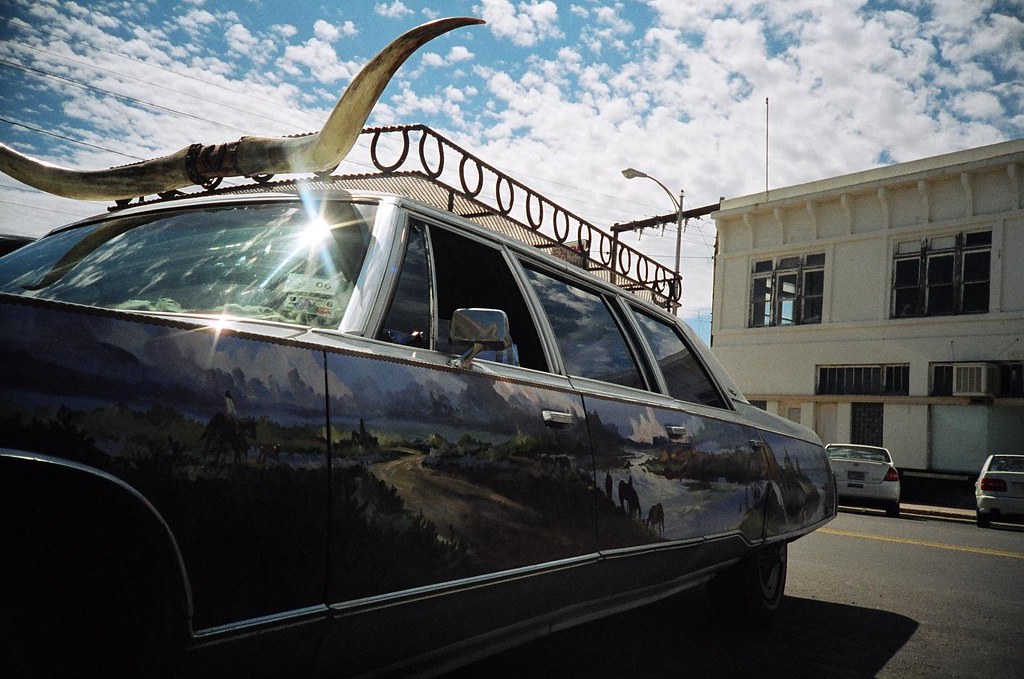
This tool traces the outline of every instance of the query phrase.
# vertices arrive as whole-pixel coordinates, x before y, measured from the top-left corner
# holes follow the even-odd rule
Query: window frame
[[[910,363],[893,363],[891,364],[820,364],[815,366],[815,395],[895,396],[906,396],[910,394]],[[830,388],[828,384],[843,385],[842,388]],[[825,371],[833,371],[834,378],[829,378]]]
[[[937,317],[989,313],[992,278],[992,228],[921,237],[917,248],[914,239],[895,241],[892,248],[892,256],[889,315],[892,319]],[[910,284],[905,273],[912,269],[916,262],[916,281]],[[984,276],[979,275],[982,254],[987,256]]]
[[[500,306],[510,316],[510,330],[513,338],[517,338],[517,328],[523,324],[512,322],[517,319],[529,319],[532,332],[536,335],[535,358],[544,362],[544,367],[493,361],[482,355],[474,359],[500,365],[550,374],[559,374],[548,342],[546,329],[540,318],[517,261],[503,242],[475,233],[473,229],[426,214],[413,211],[403,211],[400,239],[396,238],[389,266],[392,270],[389,283],[381,288],[380,295],[387,298],[387,305],[376,305],[384,309],[374,323],[373,338],[391,345],[420,351],[429,350],[448,358],[453,355],[445,349],[439,335],[441,329],[437,247],[434,234],[440,229],[450,236],[489,250],[504,262],[508,276],[508,282],[514,285],[519,295],[521,317]],[[430,331],[429,348],[392,342],[382,336],[400,286],[401,278],[412,232],[420,227],[425,245],[429,283]]]
[[[644,360],[658,388],[658,393],[673,399],[679,403],[728,410],[732,408],[730,400],[704,359],[702,354],[676,321],[667,319],[637,304],[620,299],[618,301],[624,316],[628,319],[630,328],[644,352]],[[689,354],[695,367],[717,397],[717,403],[683,399],[673,394],[660,362],[643,329],[639,326],[638,315],[644,315],[649,319],[661,324],[672,331]]]
[[[625,321],[619,302],[618,295],[606,291],[580,278],[554,268],[537,259],[528,257],[519,259],[524,281],[529,290],[529,295],[543,317],[537,327],[543,326],[543,332],[552,338],[559,365],[564,375],[571,379],[576,378],[602,384],[616,389],[620,388],[644,391],[651,393],[660,393],[650,365],[649,358],[641,347],[629,323]],[[592,376],[575,374],[569,370],[558,334],[552,326],[550,317],[542,299],[529,277],[530,270],[568,286],[573,287],[598,298],[605,307],[613,323],[636,370],[640,383],[639,387],[613,382]]]
[[[781,255],[772,258],[755,260],[750,267],[751,275],[749,291],[747,328],[782,327],[821,324],[824,314],[826,256],[823,251],[797,254]],[[812,278],[820,276],[820,284],[815,288]],[[810,289],[817,289],[816,294],[808,295]],[[816,301],[816,313],[812,313],[812,305]]]

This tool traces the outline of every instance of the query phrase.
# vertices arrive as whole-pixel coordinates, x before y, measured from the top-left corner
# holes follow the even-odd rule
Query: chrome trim
[[[124,481],[109,473],[94,467],[77,462],[44,454],[34,453],[22,450],[0,447],[0,457],[5,457],[46,464],[51,464],[73,469],[108,481],[126,491],[142,504],[153,516],[156,521],[163,529],[173,551],[182,580],[186,599],[186,611],[190,621],[193,614],[193,599],[187,571],[179,546],[169,525],[164,518],[151,502],[137,490]]]
[[[505,582],[528,578],[579,567],[583,565],[597,563],[603,558],[601,553],[596,552],[580,556],[482,575],[418,587],[406,590],[330,604],[327,606],[333,614],[341,616],[352,615],[379,608],[390,607],[456,592],[477,589]]]
[[[193,632],[193,641],[192,648],[202,648],[237,640],[242,638],[266,633],[270,628],[279,629],[326,618],[330,609],[324,604],[317,605],[286,612],[273,614],[198,630]]]
[[[574,414],[567,412],[562,412],[546,410],[542,410],[542,416],[545,424],[551,427],[571,426],[575,420]]]
[[[665,427],[667,435],[671,438],[680,438],[685,436],[689,433],[685,426],[666,425]]]

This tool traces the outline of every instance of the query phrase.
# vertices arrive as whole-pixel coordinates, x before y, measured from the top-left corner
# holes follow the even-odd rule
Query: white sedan
[[[826,445],[826,451],[836,483],[837,492],[840,502],[884,507],[888,516],[897,517],[900,513],[900,477],[887,448],[857,444],[834,443]]]
[[[1024,455],[990,455],[984,465],[975,486],[977,521],[978,527],[988,527],[992,519],[996,519],[1006,516],[1024,517]]]

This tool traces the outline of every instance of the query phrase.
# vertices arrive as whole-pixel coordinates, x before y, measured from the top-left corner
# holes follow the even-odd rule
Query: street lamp
[[[641,178],[647,178],[659,185],[666,193],[672,202],[677,214],[677,236],[675,252],[675,280],[677,285],[681,285],[681,275],[680,262],[682,234],[685,227],[683,215],[683,210],[684,190],[680,190],[678,200],[675,196],[663,183],[656,178],[633,168],[627,168],[622,170],[622,174],[626,179]]]

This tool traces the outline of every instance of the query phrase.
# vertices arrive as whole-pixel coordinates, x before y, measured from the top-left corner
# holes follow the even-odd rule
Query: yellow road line
[[[844,530],[827,528],[821,528],[817,532],[850,537],[854,537],[921,546],[986,555],[1020,559],[1024,559],[1024,553],[1013,552],[973,547],[965,547],[921,540],[883,536]]]

